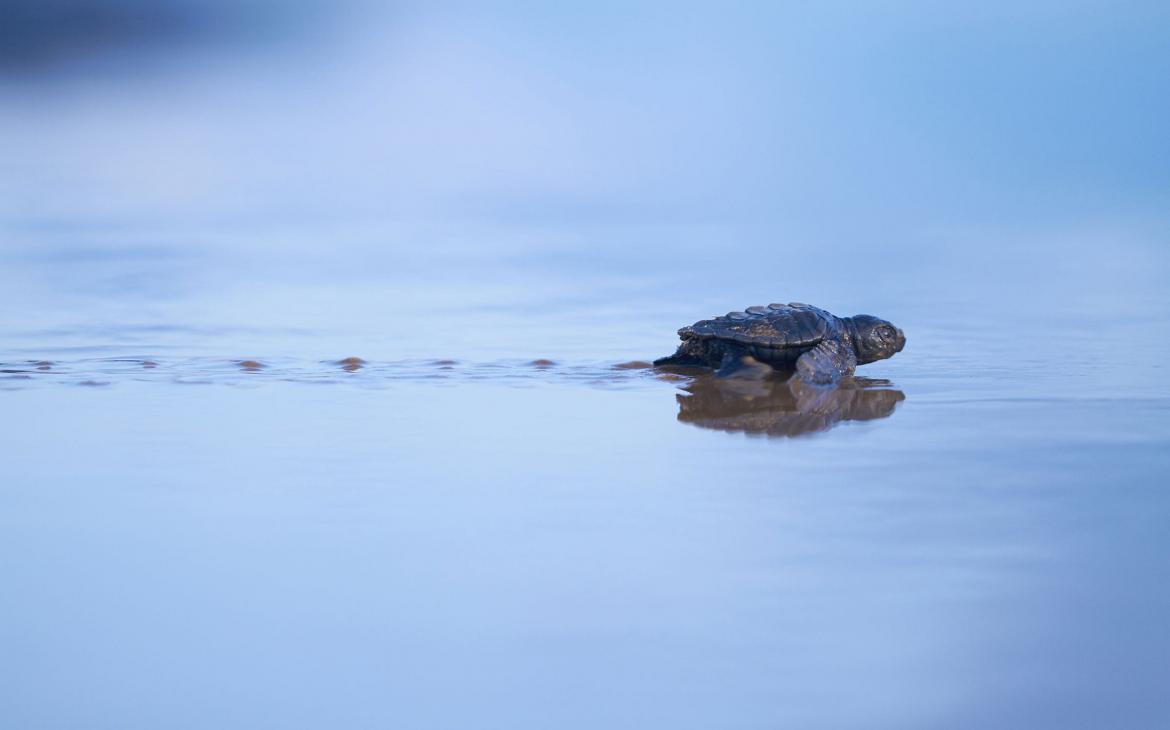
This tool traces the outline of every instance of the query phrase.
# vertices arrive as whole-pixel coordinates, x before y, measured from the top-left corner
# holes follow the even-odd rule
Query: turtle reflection
[[[687,393],[676,395],[679,405],[678,421],[701,427],[735,433],[759,434],[771,437],[790,437],[827,431],[843,421],[864,421],[889,417],[905,396],[885,380],[856,378],[832,388],[820,388],[803,384],[798,378],[734,379],[706,375],[698,377],[681,389]]]

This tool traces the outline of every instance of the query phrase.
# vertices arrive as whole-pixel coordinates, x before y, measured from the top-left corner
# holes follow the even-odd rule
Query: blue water
[[[1167,187],[1166,11],[1153,5],[888,6],[504,9],[299,3],[279,25],[259,0],[238,16],[223,4],[171,3],[177,14],[100,37],[26,19],[23,32],[56,40],[0,59],[0,726],[18,728],[1147,728],[1168,726],[1170,469],[1170,226]],[[673,351],[679,325],[750,305],[793,300],[890,319],[908,334],[905,352],[858,370],[866,381],[826,396],[656,372],[637,364]]]

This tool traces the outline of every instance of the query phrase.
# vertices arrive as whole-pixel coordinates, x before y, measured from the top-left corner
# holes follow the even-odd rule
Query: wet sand
[[[171,380],[162,359],[151,375],[110,376],[102,389],[33,380],[4,393],[6,479],[0,489],[6,659],[8,685],[45,700],[62,685],[122,698],[135,686],[133,717],[162,719],[193,694],[205,702],[201,719],[244,710],[228,697],[241,685],[265,698],[264,713],[292,724],[358,715],[336,704],[423,726],[454,726],[486,712],[532,728],[566,712],[593,725],[621,725],[634,714],[671,727],[718,727],[727,712],[779,724],[865,726],[877,711],[899,719],[906,708],[953,717],[957,695],[996,700],[975,716],[994,726],[1009,713],[1039,712],[1034,700],[1078,702],[1094,718],[1124,696],[1154,714],[1165,643],[1159,630],[1170,595],[1157,577],[1166,568],[1164,475],[1170,472],[1166,400],[1103,401],[1087,393],[1061,399],[995,398],[896,384],[806,406],[781,392],[727,392],[707,380],[612,379],[611,369],[593,368],[580,380],[518,365],[494,367],[504,378],[386,378],[375,388],[337,379],[379,379],[377,362],[352,375],[330,365],[329,388],[287,376],[275,360],[260,373],[242,373],[231,364]],[[1144,669],[1137,676],[1094,669],[1110,658]],[[850,704],[816,700],[829,688],[848,688]],[[53,683],[44,682],[39,657],[53,657]],[[461,684],[461,703],[445,702],[452,680]]]
[[[702,372],[654,370],[647,361],[672,349],[679,324],[764,297],[736,293],[769,285],[726,276],[716,305],[672,300],[669,287],[572,305],[496,304],[469,268],[458,308],[408,300],[395,285],[369,291],[343,275],[313,305],[327,312],[366,301],[337,327],[303,331],[313,318],[271,280],[246,278],[259,327],[239,327],[239,308],[216,308],[213,290],[189,292],[156,312],[172,321],[125,324],[126,306],[145,307],[151,291],[76,290],[5,326],[0,378],[5,474],[0,496],[0,576],[9,716],[34,718],[61,693],[94,698],[54,712],[55,718],[122,717],[139,727],[165,725],[174,708],[197,698],[202,725],[258,707],[285,726],[358,723],[363,716],[410,726],[463,727],[484,716],[508,717],[510,727],[625,727],[632,716],[658,727],[766,726],[911,728],[926,716],[953,727],[996,727],[1074,706],[1088,728],[1123,704],[1142,718],[1161,717],[1160,667],[1170,650],[1161,629],[1170,591],[1157,579],[1170,565],[1164,526],[1170,515],[1170,402],[1160,369],[1167,341],[1133,336],[1168,321],[1151,274],[1134,269],[1118,274],[1147,315],[1126,318],[1131,303],[1076,290],[1085,280],[998,282],[1036,308],[1060,292],[1064,315],[1045,316],[1031,339],[1004,335],[1013,302],[950,284],[924,297],[921,269],[889,269],[905,292],[873,304],[907,331],[905,352],[859,369],[857,382],[829,392],[776,381],[719,381]],[[131,252],[85,265],[95,283],[135,265],[166,279],[170,260]],[[10,258],[0,274],[51,302],[43,259]],[[802,296],[844,313],[853,310],[844,282],[825,280],[843,304]],[[226,249],[206,262],[218,273],[233,270]],[[88,309],[105,324],[78,323],[70,313]],[[1077,358],[1047,356],[1074,342]],[[260,704],[232,700],[241,686]],[[201,320],[180,316],[200,301]]]

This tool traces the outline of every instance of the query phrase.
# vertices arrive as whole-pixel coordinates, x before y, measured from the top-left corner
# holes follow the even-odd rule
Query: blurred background
[[[599,350],[622,356],[667,346],[680,322],[777,298],[811,301],[843,314],[867,309],[903,321],[928,299],[933,312],[1007,299],[1095,311],[1101,276],[1110,290],[1128,277],[1164,276],[1170,169],[1169,8],[1160,2],[803,3],[434,3],[292,0],[5,0],[0,28],[0,278],[18,303],[0,319],[10,344],[43,347],[42,332],[79,335],[74,345],[112,344],[130,325],[156,328],[145,344],[162,345],[158,328],[186,326],[181,344],[195,346],[199,327],[218,333],[251,324],[239,348],[298,350],[277,328],[334,334],[373,355],[510,354],[530,346],[582,354],[564,319],[596,324]],[[482,328],[516,331],[486,314],[493,307],[524,313],[526,334],[478,336]],[[396,327],[409,315],[429,316],[428,326]]]
[[[895,227],[1065,220],[1071,210],[1087,221],[1127,218],[1165,210],[1168,184],[1167,7],[1159,2],[932,3],[684,3],[399,3],[250,0],[6,0],[3,32],[5,218],[34,225],[56,220],[202,226],[428,220],[566,225],[572,222],[704,224],[778,223],[840,227],[888,242]]]

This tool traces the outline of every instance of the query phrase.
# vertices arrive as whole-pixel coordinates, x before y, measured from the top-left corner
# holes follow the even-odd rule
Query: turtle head
[[[848,318],[850,326],[852,343],[860,365],[891,357],[902,350],[906,340],[903,332],[889,322],[869,315],[858,315]]]

